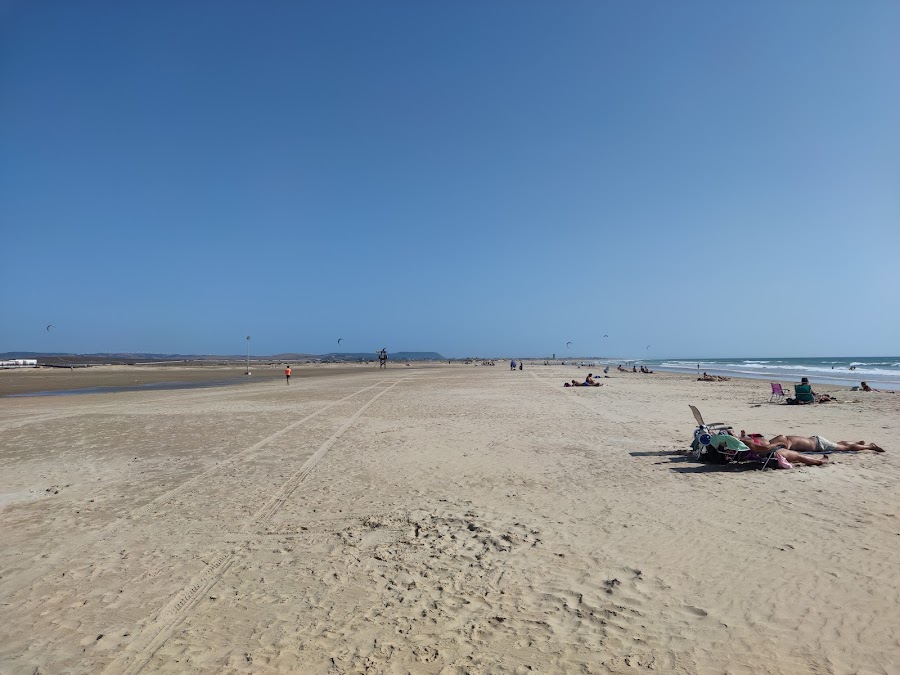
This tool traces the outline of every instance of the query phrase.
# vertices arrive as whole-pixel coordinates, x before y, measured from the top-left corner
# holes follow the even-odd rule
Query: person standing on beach
[[[511,371],[517,370],[516,369],[516,364],[517,366],[515,359],[512,359],[510,362],[510,367]]]
[[[387,356],[386,348],[383,348],[379,353],[379,369],[386,369],[386,363],[388,359],[388,354]]]
[[[286,378],[286,384],[289,385],[292,371],[290,365],[288,365],[285,369],[284,373]]]

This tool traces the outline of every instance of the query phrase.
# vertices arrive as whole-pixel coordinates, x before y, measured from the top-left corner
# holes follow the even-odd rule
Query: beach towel
[[[710,445],[719,449],[724,444],[727,449],[736,452],[748,451],[751,449],[748,446],[735,437],[728,434],[719,434],[712,437],[712,441]]]

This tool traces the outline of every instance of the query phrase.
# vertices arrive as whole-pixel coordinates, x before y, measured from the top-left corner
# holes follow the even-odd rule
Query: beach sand
[[[600,388],[563,389],[565,379],[583,379],[584,369],[526,364],[524,372],[462,364],[414,368],[349,367],[331,377],[311,376],[328,369],[296,365],[290,387],[275,373],[247,384],[206,389],[0,400],[0,673],[574,673],[892,673],[900,661],[900,505],[898,501],[900,396],[826,388],[840,403],[808,406],[770,405],[768,382],[744,380],[708,384],[683,375],[612,373]],[[695,426],[687,404],[697,405],[707,420],[765,434],[789,433],[878,442],[887,454],[834,455],[830,465],[782,471],[697,464],[684,454]],[[47,373],[47,388],[71,373]]]

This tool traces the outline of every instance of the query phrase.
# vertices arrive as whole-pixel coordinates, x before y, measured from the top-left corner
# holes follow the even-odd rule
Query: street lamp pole
[[[246,375],[251,375],[250,366],[250,338],[249,334],[246,338],[247,342],[247,366]]]

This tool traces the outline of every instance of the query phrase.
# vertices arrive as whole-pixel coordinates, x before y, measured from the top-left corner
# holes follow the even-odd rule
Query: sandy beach
[[[524,371],[461,364],[419,367],[296,367],[289,387],[277,370],[246,384],[200,389],[0,399],[0,673],[601,673],[895,673],[900,662],[900,446],[900,396],[817,387],[840,402],[806,407],[769,404],[769,383],[747,380],[707,383],[685,375],[612,373],[601,388],[562,388],[563,381],[585,376],[584,369],[526,364]],[[834,455],[830,465],[785,471],[699,464],[685,454],[695,425],[687,404],[698,405],[706,419],[770,436],[781,433],[878,442],[888,452]],[[0,394],[64,388],[78,377],[79,386],[116,386],[161,370],[120,368],[0,374]]]

